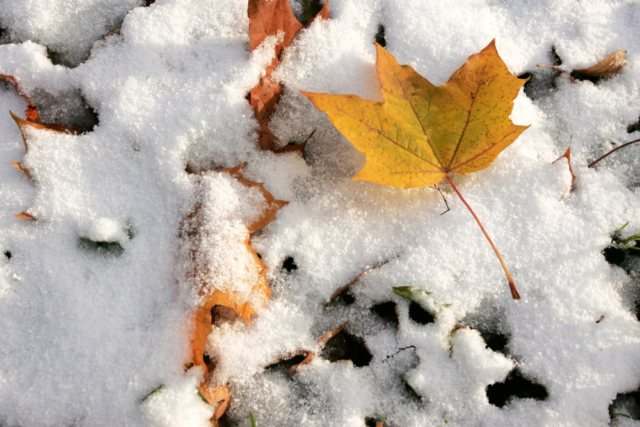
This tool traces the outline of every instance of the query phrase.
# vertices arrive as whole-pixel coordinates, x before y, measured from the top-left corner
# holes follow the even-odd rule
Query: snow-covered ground
[[[626,223],[622,237],[640,232],[640,147],[629,146],[589,169],[586,165],[619,144],[640,138],[640,132],[627,132],[640,115],[640,1],[511,0],[330,0],[331,20],[315,22],[295,38],[275,75],[286,87],[270,127],[283,142],[301,141],[316,130],[304,153],[273,154],[257,148],[257,123],[245,98],[271,60],[273,41],[250,54],[246,0],[159,0],[146,8],[142,0],[0,0],[0,74],[12,75],[39,108],[43,120],[84,129],[82,136],[32,131],[28,155],[9,110],[22,117],[27,104],[9,84],[0,86],[0,329],[0,425],[4,427],[73,426],[207,426],[214,409],[196,394],[203,371],[183,368],[189,351],[189,319],[198,299],[182,273],[179,228],[193,207],[196,186],[186,167],[198,170],[233,167],[246,161],[245,178],[263,183],[276,198],[290,202],[250,241],[267,265],[273,296],[248,327],[243,321],[215,326],[206,351],[216,365],[212,384],[228,383],[233,397],[225,423],[249,427],[251,411],[259,426],[366,426],[385,418],[387,427],[458,426],[640,426],[640,409],[632,392],[640,388],[640,328],[635,307],[640,295],[632,264],[625,270],[606,261],[602,251],[611,244],[612,233]],[[486,170],[454,179],[500,250],[523,298],[512,301],[501,267],[479,228],[449,185],[440,185],[451,209],[448,213],[440,193],[432,188],[398,189],[352,179],[366,160],[298,90],[347,94],[381,101],[373,40],[382,25],[388,51],[438,86],[495,37],[499,53],[515,76],[532,73],[533,79],[515,100],[512,122],[532,126]],[[627,62],[619,73],[596,82],[570,80],[569,74],[535,66],[560,60],[567,71],[589,67],[617,50],[627,50]],[[317,339],[348,320],[345,332],[318,357],[291,376],[282,361],[302,350],[317,350]],[[401,285],[427,291],[410,300],[391,290]],[[551,164],[567,150],[571,136],[574,186],[565,160]],[[332,293],[375,265],[338,299],[329,303]],[[223,187],[209,195],[226,203],[235,195]],[[499,393],[510,384],[518,394],[503,405]],[[33,181],[8,163],[20,161],[32,172]],[[346,349],[355,363],[330,357]],[[27,209],[36,222],[12,216]],[[303,13],[303,1],[291,0],[295,11]],[[220,252],[232,266],[235,253]],[[120,32],[102,39],[122,23]]]

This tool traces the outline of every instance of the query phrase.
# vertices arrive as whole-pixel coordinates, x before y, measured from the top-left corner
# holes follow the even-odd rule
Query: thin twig
[[[416,351],[416,347],[413,345],[411,345],[409,346],[398,349],[400,350],[398,351],[392,355],[387,356],[381,363],[388,363],[388,361],[389,359],[394,357],[401,352],[406,350],[412,348]]]
[[[433,187],[439,192],[442,197],[445,204],[447,208],[446,211],[443,212],[439,215],[441,216],[445,214],[449,211],[450,211],[450,207],[449,206],[446,198],[441,190],[437,184],[433,184],[435,185]]]
[[[611,154],[627,146],[635,143],[640,142],[640,139],[636,139],[636,140],[626,143],[610,151],[590,164],[589,163],[588,168],[591,168],[596,164]]]

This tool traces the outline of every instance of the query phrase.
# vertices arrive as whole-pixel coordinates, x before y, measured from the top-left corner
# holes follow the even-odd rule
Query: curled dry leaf
[[[575,70],[575,72],[588,76],[595,77],[607,77],[621,70],[625,63],[626,51],[618,50],[593,66],[583,69]]]
[[[600,78],[609,76],[621,70],[625,63],[626,51],[618,50],[593,66],[587,68],[569,71],[563,66],[539,64],[537,64],[537,67],[545,67],[552,68],[560,72],[567,72],[572,83],[574,83],[578,80],[589,80],[595,83]]]
[[[260,229],[274,219],[277,211],[287,203],[276,199],[264,188],[263,184],[249,181],[243,177],[244,164],[233,168],[202,173],[195,178],[197,188],[198,200],[191,214],[185,219],[182,229],[181,239],[189,267],[187,274],[200,299],[199,307],[193,315],[190,335],[191,353],[187,365],[203,366],[205,373],[205,382],[198,388],[209,402],[216,402],[220,400],[216,396],[208,397],[211,393],[222,392],[216,388],[210,389],[210,368],[205,361],[205,349],[208,337],[212,330],[212,309],[216,306],[223,306],[232,309],[250,325],[250,317],[267,304],[271,293],[266,276],[266,266],[251,247],[249,238],[250,234]],[[211,192],[216,184],[228,185],[238,199],[238,206],[253,208],[258,212],[238,216],[243,218],[225,228],[224,224],[228,224],[232,221],[215,210],[215,201],[211,200]],[[230,265],[221,262],[216,256],[223,251],[234,251],[238,256],[238,265]],[[218,226],[208,227],[206,225],[217,222]]]
[[[271,131],[268,126],[276,105],[282,94],[283,86],[272,78],[272,73],[280,63],[284,49],[290,45],[298,32],[304,28],[294,15],[288,0],[249,0],[248,8],[250,45],[251,51],[255,50],[267,37],[272,36],[280,37],[275,47],[275,55],[270,65],[266,68],[265,73],[256,87],[251,90],[247,98],[254,111],[254,116],[260,125],[259,136],[259,146],[265,150],[272,150],[277,152],[300,151],[304,150],[304,145],[286,146],[279,150],[274,147],[281,142]],[[321,10],[307,26],[317,19],[329,19],[329,0],[327,0]]]
[[[565,153],[560,157],[553,162],[551,163],[554,164],[563,158],[567,159],[569,170],[572,178],[571,183],[569,190],[569,194],[572,190],[572,187],[575,181],[576,177],[572,169],[571,160],[571,147],[572,137],[571,137],[569,146]]]
[[[353,95],[342,95],[302,92],[318,109],[327,113],[332,123],[358,150],[367,155],[365,166],[353,179],[369,181],[401,188],[422,187],[432,185],[446,179],[472,214],[495,252],[506,274],[513,299],[521,299],[514,282],[500,254],[477,217],[450,178],[451,173],[466,174],[484,169],[528,127],[513,124],[509,118],[513,107],[513,101],[526,81],[519,79],[510,72],[498,54],[494,40],[482,51],[469,57],[466,63],[454,73],[444,85],[436,87],[409,66],[401,66],[389,52],[376,43],[377,55],[376,68],[380,82],[384,102],[376,102]]]
[[[318,341],[320,348],[323,348],[327,343],[330,340],[340,333],[347,325],[348,321],[338,327],[330,330],[321,337]],[[305,365],[311,362],[315,358],[315,354],[312,352],[308,352],[306,358],[301,362],[291,367],[289,371],[292,376],[296,373],[300,366]]]

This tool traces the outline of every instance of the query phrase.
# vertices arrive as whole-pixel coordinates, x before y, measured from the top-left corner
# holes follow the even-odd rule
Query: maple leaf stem
[[[596,164],[605,158],[617,151],[627,146],[635,143],[640,142],[640,139],[636,139],[636,140],[626,143],[618,147],[613,149],[607,153],[590,164],[589,163],[588,168],[591,168]]]
[[[498,258],[505,272],[509,282],[509,286],[512,294],[512,298],[517,300],[521,299],[520,295],[517,289],[514,281],[507,267],[498,250],[486,231],[483,226],[479,219],[470,206],[466,201],[462,195],[448,175],[447,174],[447,179],[450,184],[465,205],[473,216],[488,241],[492,247]]]

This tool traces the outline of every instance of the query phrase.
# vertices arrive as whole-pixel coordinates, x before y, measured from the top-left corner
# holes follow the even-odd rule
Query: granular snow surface
[[[640,117],[640,1],[510,0],[330,0],[331,20],[317,21],[297,35],[274,75],[286,88],[269,126],[283,143],[303,141],[316,130],[304,153],[275,154],[258,149],[258,125],[246,97],[272,59],[274,37],[250,53],[246,0],[159,0],[149,6],[138,0],[0,0],[0,74],[12,75],[38,107],[43,120],[81,128],[80,136],[30,130],[28,154],[10,111],[22,117],[27,103],[10,84],[0,88],[0,427],[208,426],[216,405],[203,402],[195,388],[203,380],[203,369],[183,367],[189,355],[189,321],[199,299],[185,276],[180,237],[182,223],[192,210],[199,190],[185,170],[200,171],[232,167],[246,162],[245,178],[263,184],[275,198],[289,202],[269,225],[251,236],[251,243],[266,265],[273,294],[249,325],[241,321],[215,326],[207,344],[207,355],[215,364],[212,385],[228,384],[233,398],[224,422],[231,426],[251,426],[250,411],[259,426],[366,427],[385,419],[386,427],[467,426],[640,426],[640,402],[633,392],[640,388],[640,266],[630,249],[618,267],[602,256],[617,228],[620,239],[640,232],[640,147],[628,146],[589,169],[587,165],[620,144],[640,138],[635,124]],[[452,178],[495,241],[523,298],[512,301],[503,270],[475,221],[449,185],[404,190],[352,179],[366,160],[298,90],[355,95],[381,101],[373,40],[383,30],[388,51],[438,86],[494,38],[500,55],[514,75],[532,78],[514,101],[513,123],[531,126],[484,171]],[[217,236],[238,236],[237,222],[256,213],[240,202],[236,183],[219,177],[208,180],[207,207],[217,214],[202,228]],[[627,51],[623,70],[596,82],[581,80],[536,64],[554,64],[567,71],[590,67],[617,50]],[[216,240],[216,268],[230,276],[244,255]],[[290,375],[288,358],[312,350],[319,355]],[[347,322],[346,328],[321,351],[318,338]],[[574,185],[565,159],[553,163],[570,144]],[[291,0],[294,11],[301,15],[309,1]],[[394,292],[392,287],[412,287],[412,299]],[[33,181],[8,163],[19,162],[31,172]],[[358,280],[336,299],[333,293],[359,276]],[[36,222],[12,216],[26,210]]]

